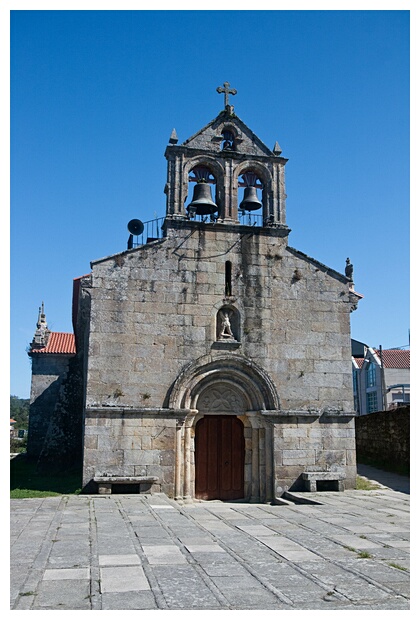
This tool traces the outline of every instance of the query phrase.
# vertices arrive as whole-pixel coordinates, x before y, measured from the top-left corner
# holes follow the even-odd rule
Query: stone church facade
[[[92,262],[90,274],[75,281],[74,322],[77,358],[82,379],[83,413],[83,486],[87,492],[98,492],[97,478],[140,479],[140,490],[165,493],[178,500],[205,499],[273,501],[288,490],[303,490],[305,472],[336,472],[344,481],[344,488],[354,488],[356,476],[355,443],[350,332],[350,314],[361,296],[354,292],[351,270],[347,264],[347,275],[336,272],[288,245],[289,228],[286,223],[285,160],[277,143],[271,151],[237,116],[228,101],[229,89],[225,83],[225,107],[213,121],[180,145],[174,131],[164,154],[167,160],[166,209],[162,237]]]

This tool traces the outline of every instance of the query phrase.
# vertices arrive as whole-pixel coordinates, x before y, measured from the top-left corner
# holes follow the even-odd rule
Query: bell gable
[[[250,155],[256,157],[277,157],[272,150],[269,149],[247,126],[235,113],[225,109],[214,119],[188,139],[181,145],[184,147],[208,151],[215,153],[221,152],[228,154]]]

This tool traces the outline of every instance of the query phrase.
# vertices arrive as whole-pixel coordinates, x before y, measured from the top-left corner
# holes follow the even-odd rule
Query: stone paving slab
[[[172,565],[185,564],[188,562],[177,546],[173,544],[174,545],[143,545],[143,550],[150,565],[163,565],[167,566]]]
[[[123,566],[105,567],[100,569],[100,588],[102,593],[115,592],[130,592],[142,590],[149,590],[150,586],[142,568],[139,566],[134,566]]]
[[[210,502],[177,503],[163,495],[68,496],[11,501],[11,568],[10,577],[11,609],[16,610],[267,610],[409,610],[409,494],[384,487],[374,491],[354,491],[295,494],[297,501],[311,498],[317,505],[292,503],[280,506],[257,504]]]
[[[129,554],[125,555],[117,554],[112,555],[99,555],[99,566],[120,566],[139,565],[141,562],[139,556],[136,554]]]
[[[40,609],[62,610],[67,609],[90,609],[90,584],[88,579],[83,580],[61,580],[41,581],[36,591],[31,609],[37,610]]]
[[[43,578],[45,580],[58,580],[67,579],[76,580],[85,579],[89,579],[90,575],[89,568],[77,568],[69,569],[63,568],[65,569],[46,569]]]

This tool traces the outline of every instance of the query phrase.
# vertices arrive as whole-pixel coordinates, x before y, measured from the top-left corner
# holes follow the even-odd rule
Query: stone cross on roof
[[[231,90],[229,82],[225,82],[222,87],[217,87],[216,90],[219,93],[224,93],[224,100],[225,106],[226,108],[229,104],[229,94],[233,95],[237,95],[237,90],[232,88]]]

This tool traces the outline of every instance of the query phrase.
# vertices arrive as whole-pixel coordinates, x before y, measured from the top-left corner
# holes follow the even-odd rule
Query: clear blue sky
[[[127,249],[127,222],[133,218],[148,220],[165,214],[166,161],[163,154],[174,127],[181,143],[214,118],[223,107],[223,98],[215,89],[226,80],[239,92],[231,101],[238,116],[272,149],[277,139],[286,158],[287,222],[292,230],[288,244],[342,273],[348,256],[354,265],[355,289],[365,296],[351,317],[352,337],[373,346],[397,347],[409,344],[409,11],[268,11],[90,11],[11,11],[10,40],[11,82],[11,208],[10,212],[11,310],[11,393],[26,399],[30,391],[30,362],[25,351],[34,335],[39,305],[44,301],[48,324],[53,331],[71,331],[72,279],[90,271],[90,261]]]

